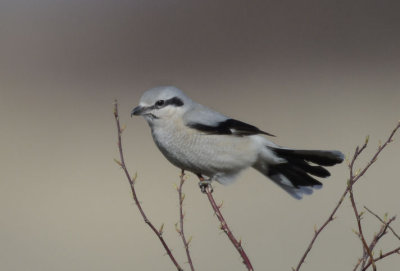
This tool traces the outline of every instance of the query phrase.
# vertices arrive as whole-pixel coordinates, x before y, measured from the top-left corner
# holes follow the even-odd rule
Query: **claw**
[[[213,191],[213,189],[211,185],[211,180],[209,179],[204,179],[198,183],[202,193],[207,193],[206,190],[209,186],[210,190],[211,194]]]

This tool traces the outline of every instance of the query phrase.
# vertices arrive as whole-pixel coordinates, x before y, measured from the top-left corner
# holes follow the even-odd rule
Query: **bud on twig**
[[[163,233],[164,223],[162,223],[162,225],[160,227],[159,231],[158,231],[161,236]]]
[[[175,229],[179,235],[180,233],[181,235],[181,232],[178,226],[178,222],[176,223],[175,224]]]
[[[187,242],[187,245],[188,247],[191,242],[193,238],[193,236],[190,236]]]
[[[113,159],[115,163],[116,163],[121,167],[122,167],[122,163],[118,160],[115,158]]]
[[[124,133],[123,132],[126,128],[127,127],[124,123],[124,126],[123,124],[120,130],[120,133]]]
[[[182,204],[185,198],[185,194],[183,192],[181,198],[181,202]]]
[[[218,209],[222,209],[220,208],[222,207],[224,202],[222,201],[218,206],[217,204]]]

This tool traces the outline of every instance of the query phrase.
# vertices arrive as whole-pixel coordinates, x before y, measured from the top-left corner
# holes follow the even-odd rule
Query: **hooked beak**
[[[138,106],[134,108],[131,112],[131,118],[133,115],[137,116],[141,115],[145,112],[147,108],[142,106]]]

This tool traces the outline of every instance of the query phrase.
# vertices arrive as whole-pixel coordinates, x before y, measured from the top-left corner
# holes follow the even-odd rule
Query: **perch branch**
[[[115,100],[114,107],[114,115],[117,127],[118,139],[118,146],[120,157],[120,161],[115,160],[119,166],[123,169],[130,185],[131,190],[134,201],[139,210],[139,211],[142,216],[144,221],[151,229],[156,235],[159,239],[163,246],[166,251],[167,255],[168,255],[178,271],[183,271],[183,270],[178,263],[174,257],[170,249],[166,243],[162,235],[163,233],[163,226],[161,226],[160,230],[157,230],[147,217],[142,208],[137,196],[134,185],[135,184],[136,176],[132,178],[129,173],[126,167],[123,152],[121,135],[123,131],[120,126],[118,110],[118,105],[117,100]]]
[[[215,213],[221,224],[220,227],[223,231],[228,237],[240,255],[242,259],[244,264],[249,271],[253,271],[254,270],[248,257],[241,244],[241,241],[238,241],[233,234],[220,211],[221,206],[218,206],[215,201],[212,195],[212,190],[209,184],[205,189],[205,192]],[[198,176],[201,182],[205,180],[202,176]]]
[[[189,249],[189,245],[191,240],[191,237],[187,242],[184,232],[184,217],[185,215],[183,211],[183,203],[185,196],[182,191],[182,188],[185,181],[185,174],[183,169],[180,176],[180,184],[178,188],[177,189],[179,197],[179,218],[180,228],[176,227],[177,232],[178,232],[181,237],[186,253],[187,259],[191,269],[193,271],[195,270],[193,264],[190,253]]]

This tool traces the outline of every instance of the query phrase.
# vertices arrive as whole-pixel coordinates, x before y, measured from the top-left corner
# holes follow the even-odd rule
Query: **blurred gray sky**
[[[149,76],[153,79],[170,80],[175,78],[158,75],[166,72],[186,74],[200,73],[204,76],[216,76],[234,72],[249,73],[256,71],[278,73],[287,68],[301,70],[307,67],[326,70],[359,69],[366,71],[380,71],[383,75],[399,69],[400,45],[399,25],[400,21],[398,14],[400,6],[398,1],[254,1],[248,3],[243,1],[107,1],[102,0],[14,1],[6,0],[1,3],[0,15],[1,54],[1,71],[3,79],[13,80],[23,77],[41,79],[48,78],[50,74],[64,80],[85,80],[116,76],[127,79]],[[166,78],[153,78],[155,74]]]

